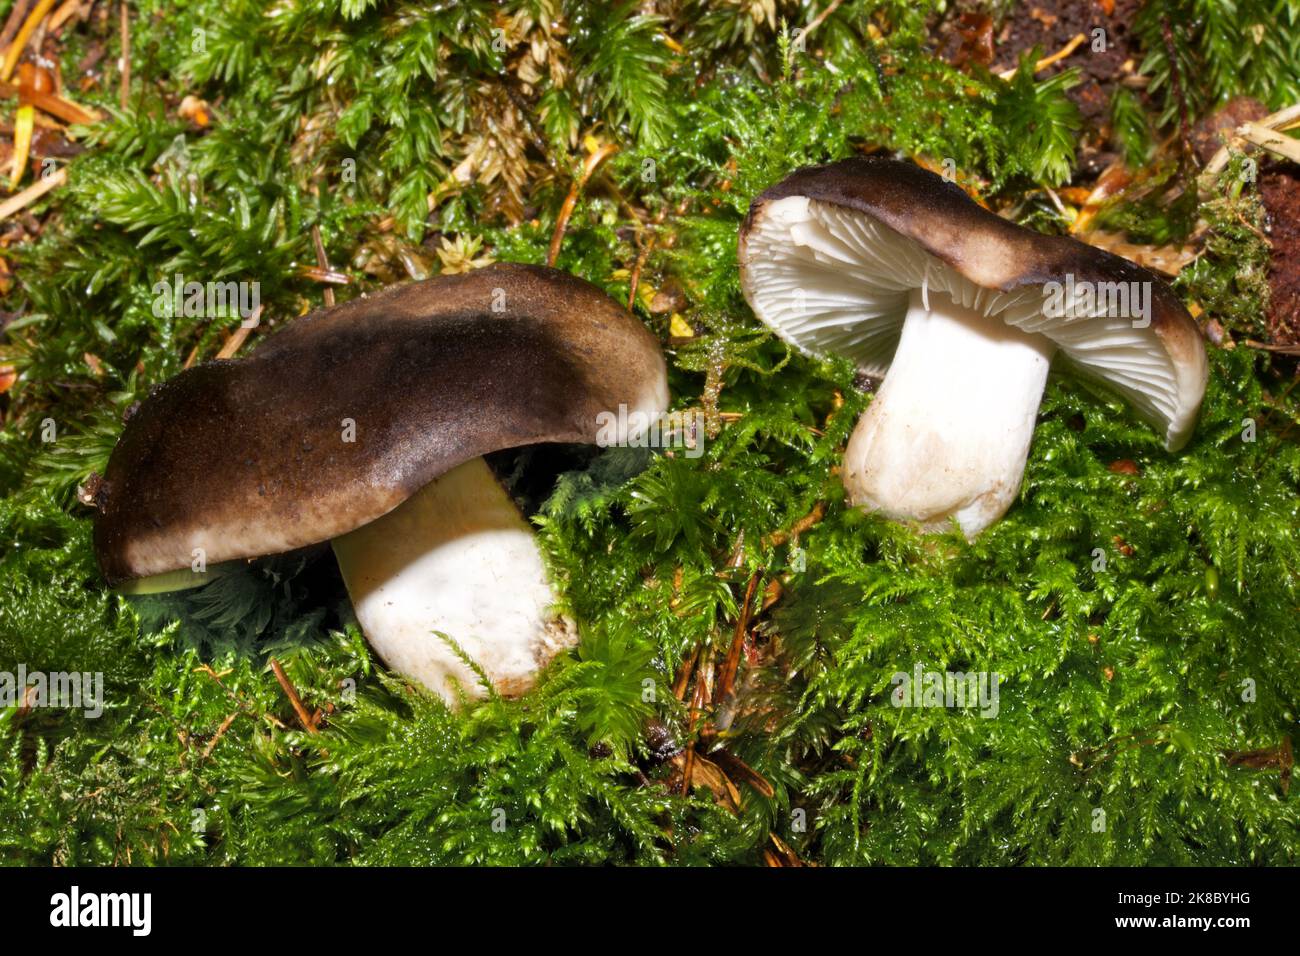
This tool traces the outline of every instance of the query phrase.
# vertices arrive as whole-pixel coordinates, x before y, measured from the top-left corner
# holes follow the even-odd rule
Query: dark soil
[[[1129,27],[1143,0],[1115,0],[1110,14],[1099,0],[1040,0],[1036,3],[1018,4],[1001,24],[992,24],[984,13],[971,8],[948,20],[941,29],[940,50],[953,63],[981,62],[997,72],[1015,66],[1021,55],[1037,46],[1041,57],[1050,56],[1066,46],[1078,34],[1083,33],[1087,39],[1070,54],[1040,76],[1077,66],[1083,81],[1069,93],[1081,111],[1087,127],[1096,134],[1107,125],[1112,91],[1136,66],[1141,54]],[[1105,30],[1105,50],[1093,51],[1093,30]],[[1133,61],[1126,71],[1125,62]]]
[[[1043,56],[1054,54],[1081,32],[1087,38],[1072,54],[1050,68],[1053,72],[1077,66],[1083,81],[1069,93],[1079,107],[1088,126],[1097,129],[1107,125],[1112,91],[1131,70],[1124,70],[1124,64],[1131,59],[1135,67],[1140,54],[1136,39],[1130,32],[1130,26],[1141,4],[1141,0],[1116,0],[1109,15],[1097,0],[1042,0],[1038,3],[1017,5],[998,32],[998,64],[1013,65],[1022,52],[1039,45]],[[1094,32],[1097,28],[1105,31],[1105,51],[1093,51]]]
[[[1277,345],[1300,345],[1300,165],[1287,163],[1265,165],[1259,175],[1259,190],[1267,215],[1267,228],[1272,250],[1268,277],[1271,293],[1267,319],[1270,343]]]

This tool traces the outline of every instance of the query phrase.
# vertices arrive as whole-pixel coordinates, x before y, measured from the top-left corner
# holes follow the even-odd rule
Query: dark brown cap
[[[198,548],[208,563],[279,553],[334,538],[388,513],[433,479],[472,457],[537,442],[596,442],[601,413],[617,414],[620,404],[655,415],[667,406],[666,366],[657,341],[635,318],[596,287],[568,274],[540,266],[501,264],[471,272],[399,286],[297,319],[243,359],[202,363],[156,388],[130,419],[108,463],[94,535],[99,565],[110,584],[189,567]]]
[[[1028,332],[1047,336],[1076,373],[1114,387],[1160,432],[1171,449],[1184,443],[1192,431],[1208,375],[1204,347],[1196,324],[1171,289],[1157,276],[1124,259],[1067,237],[1043,235],[1010,222],[981,207],[956,185],[911,163],[881,158],[858,158],[798,170],[753,200],[738,241],[742,288],[755,314],[787,341],[809,354],[844,354],[871,375],[883,375],[892,357],[911,291],[924,285]],[[795,234],[802,208],[815,208],[829,237],[802,244]],[[1144,315],[1116,314],[1105,304],[1131,292]],[[1053,315],[1049,306],[1057,285],[1065,315]],[[1083,300],[1081,290],[1093,290],[1094,308]]]

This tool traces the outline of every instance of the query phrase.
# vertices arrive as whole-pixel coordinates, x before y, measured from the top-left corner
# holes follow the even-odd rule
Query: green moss
[[[0,668],[104,671],[110,706],[98,720],[55,709],[0,716],[0,847],[17,863],[758,863],[774,832],[802,857],[826,863],[1295,863],[1299,819],[1276,768],[1232,765],[1226,754],[1276,747],[1295,727],[1300,661],[1297,400],[1271,359],[1247,349],[1212,350],[1210,387],[1192,444],[1173,456],[1112,397],[1054,380],[1046,392],[1020,498],[1005,519],[972,545],[955,534],[931,540],[846,508],[834,466],[867,401],[849,367],[795,357],[756,325],[739,292],[734,236],[751,196],[797,166],[880,147],[945,160],[1033,220],[1032,196],[1074,172],[1066,79],[962,74],[926,51],[926,9],[907,3],[844,2],[804,53],[743,11],[689,2],[663,21],[626,6],[521,1],[504,27],[493,2],[423,5],[315,0],[266,16],[261,3],[141,6],[132,33],[138,64],[130,109],[95,129],[35,244],[20,251],[4,353],[21,367],[0,445]],[[616,448],[577,458],[541,496],[539,533],[585,640],[524,700],[490,700],[459,716],[384,673],[360,637],[329,553],[286,556],[178,596],[125,600],[100,586],[75,485],[104,462],[128,404],[180,369],[193,349],[210,357],[233,322],[153,315],[151,285],[173,273],[257,279],[273,325],[321,303],[321,292],[298,268],[315,261],[309,229],[318,225],[332,262],[377,285],[434,265],[442,236],[478,237],[497,259],[544,262],[558,206],[592,130],[624,146],[578,202],[558,263],[626,300],[631,266],[652,234],[642,284],[681,283],[695,337],[668,342],[667,316],[638,311],[667,344],[676,406],[704,408],[716,430],[697,459]],[[758,614],[757,666],[746,666],[725,746],[771,784],[771,797],[741,782],[739,813],[665,787],[673,772],[645,740],[652,721],[685,744],[692,732],[671,687],[681,664],[703,647],[725,656],[750,579],[783,586],[776,605]],[[1179,292],[1232,330],[1259,327],[1266,250],[1253,231],[1249,184],[1185,211],[1211,222],[1206,254],[1179,279]],[[890,706],[891,675],[916,667],[1003,674],[999,715]],[[523,84],[517,72],[528,32],[564,60],[570,81]],[[309,709],[324,711],[319,734],[305,732],[268,664],[275,658]],[[451,174],[479,146],[499,164],[494,178],[462,187]],[[193,91],[216,104],[208,131],[176,119],[175,99]],[[1124,102],[1126,148],[1141,152],[1141,104]],[[472,143],[488,114],[517,124],[488,145]],[[792,542],[772,539],[821,504],[826,515]],[[529,25],[558,17],[569,31],[549,38]],[[46,417],[62,437],[41,442]]]

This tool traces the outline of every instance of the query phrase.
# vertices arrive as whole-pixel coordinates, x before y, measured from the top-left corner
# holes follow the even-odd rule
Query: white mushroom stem
[[[462,693],[473,699],[486,694],[479,678],[439,633],[449,636],[484,671],[498,691],[509,696],[527,691],[541,666],[578,639],[574,622],[554,611],[555,601],[544,562],[531,528],[482,458],[475,458],[438,478],[387,515],[333,541],[334,549],[362,631],[387,665],[456,704]]]
[[[918,522],[925,531],[943,530],[954,517],[967,537],[971,539],[1005,512],[1018,493],[1044,386],[1055,345],[1044,336],[1025,333],[992,316],[958,305],[946,294],[913,290],[894,360],[880,389],[850,438],[844,460],[844,481],[852,503],[897,520]]]

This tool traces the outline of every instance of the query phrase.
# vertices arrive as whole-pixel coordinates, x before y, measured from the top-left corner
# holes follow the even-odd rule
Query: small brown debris
[[[96,472],[91,472],[87,477],[78,487],[76,493],[77,500],[84,506],[98,508],[100,494],[103,489],[104,481],[101,475]]]
[[[202,128],[208,127],[211,122],[210,106],[206,100],[193,95],[186,95],[178,107],[178,114],[181,118],[191,122]]]
[[[959,67],[969,62],[985,66],[991,63],[994,57],[993,21],[991,16],[982,12],[971,11],[960,14],[957,29],[962,42],[953,60],[953,65]]]
[[[649,304],[649,312],[656,314],[680,312],[687,307],[688,301],[684,291],[677,281],[670,278],[665,281],[655,293]]]

